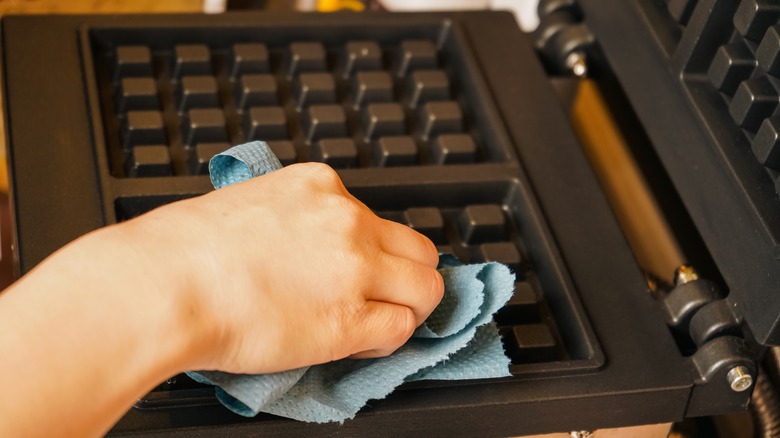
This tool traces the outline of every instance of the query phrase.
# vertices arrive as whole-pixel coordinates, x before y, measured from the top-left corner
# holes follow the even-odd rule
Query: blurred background
[[[518,16],[524,30],[531,30],[536,27],[538,20],[536,13],[537,0],[428,0],[424,1],[410,0],[158,0],[0,0],[0,14],[19,13],[143,13],[196,12],[217,13],[229,10],[252,9],[314,11],[329,12],[346,9],[355,11],[370,10],[412,11],[431,10],[487,9],[512,10]]]

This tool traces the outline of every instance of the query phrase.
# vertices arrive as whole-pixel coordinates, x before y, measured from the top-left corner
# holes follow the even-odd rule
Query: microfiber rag
[[[408,342],[388,357],[359,360],[344,359],[324,364],[277,373],[258,375],[240,375],[214,371],[189,372],[190,376],[200,382],[216,385],[216,394],[221,403],[239,415],[252,416],[264,412],[308,422],[342,422],[353,417],[370,399],[382,399],[404,382],[416,380],[452,380],[509,377],[509,360],[506,356],[492,315],[511,298],[515,278],[506,266],[496,263],[463,265],[452,255],[441,255],[439,269],[444,280],[445,290],[442,301]],[[216,189],[279,169],[281,164],[264,142],[256,141],[234,147],[212,159],[209,164],[211,180]]]

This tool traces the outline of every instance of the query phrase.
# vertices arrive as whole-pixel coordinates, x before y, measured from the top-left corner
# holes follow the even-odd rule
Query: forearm
[[[58,435],[83,436],[104,434],[135,400],[162,380],[186,367],[197,355],[193,343],[198,315],[193,303],[181,302],[184,298],[171,283],[159,275],[159,269],[146,269],[137,253],[140,249],[126,240],[130,237],[114,230],[100,230],[101,236],[88,236],[55,254],[0,296],[0,389],[0,436]]]

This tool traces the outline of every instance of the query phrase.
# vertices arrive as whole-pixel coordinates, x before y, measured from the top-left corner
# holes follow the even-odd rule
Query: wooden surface
[[[673,275],[676,268],[685,262],[685,257],[637,165],[630,153],[625,141],[609,111],[595,82],[591,80],[583,80],[580,85],[577,96],[574,101],[571,118],[574,128],[629,243],[641,269],[672,285]]]
[[[27,14],[68,13],[150,13],[173,12],[201,12],[203,5],[203,0],[0,0],[0,14],[19,13]]]

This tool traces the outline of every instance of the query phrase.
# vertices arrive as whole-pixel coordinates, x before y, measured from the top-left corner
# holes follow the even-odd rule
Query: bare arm
[[[188,369],[214,369],[244,373],[267,373],[349,357],[373,357],[388,354],[401,346],[438,303],[444,290],[436,269],[436,249],[427,239],[405,227],[378,218],[346,192],[333,171],[323,166],[310,164],[295,166],[194,199],[163,207],[137,219],[92,233],[58,251],[0,296],[0,435],[98,435],[106,432],[137,399],[165,378]]]

